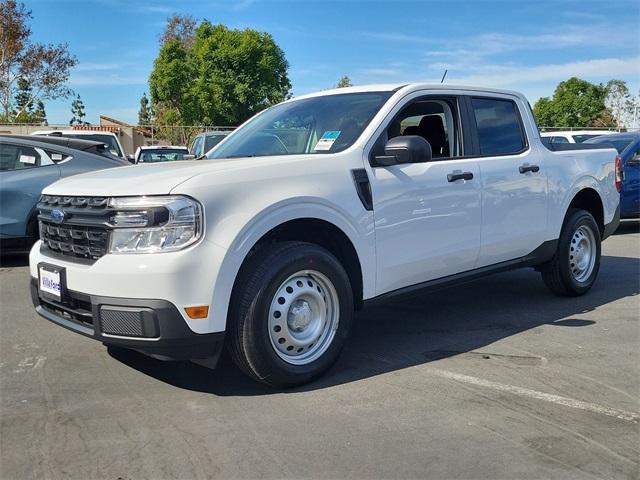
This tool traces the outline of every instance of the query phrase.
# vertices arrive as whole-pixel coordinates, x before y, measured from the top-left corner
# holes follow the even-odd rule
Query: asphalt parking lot
[[[364,310],[357,318],[354,332],[340,360],[324,379],[302,388],[279,392],[252,383],[224,357],[216,371],[189,363],[163,363],[132,352],[108,352],[103,345],[48,323],[32,311],[25,257],[4,257],[1,270],[0,325],[0,475],[1,479],[272,478],[640,478],[640,225],[632,221],[604,243],[599,281],[584,298],[558,298],[549,293],[534,270],[509,272],[447,290]]]

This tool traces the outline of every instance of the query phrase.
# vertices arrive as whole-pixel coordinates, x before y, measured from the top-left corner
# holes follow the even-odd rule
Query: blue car
[[[20,251],[29,248],[38,238],[37,213],[35,207],[43,188],[61,178],[89,171],[120,166],[131,165],[125,160],[111,155],[100,142],[83,140],[33,137],[7,136],[0,136],[0,250],[4,252],[16,250]]]
[[[584,144],[610,144],[614,146],[618,152],[622,162],[623,174],[622,187],[620,193],[620,213],[622,219],[640,218],[640,132],[625,132],[596,137],[585,141]]]

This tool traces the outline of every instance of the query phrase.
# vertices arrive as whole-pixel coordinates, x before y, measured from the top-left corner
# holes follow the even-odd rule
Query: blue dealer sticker
[[[316,151],[328,151],[339,136],[342,131],[326,131],[317,143],[314,149]]]

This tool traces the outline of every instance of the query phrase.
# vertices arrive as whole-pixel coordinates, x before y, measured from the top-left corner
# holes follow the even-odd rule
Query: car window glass
[[[328,154],[345,150],[355,142],[375,115],[389,98],[393,92],[367,92],[332,94],[306,98],[282,103],[268,109],[242,126],[220,145],[212,151],[209,158],[226,158],[277,155],[318,154]]]
[[[415,135],[423,137],[431,144],[433,159],[461,156],[461,152],[457,122],[458,115],[457,107],[453,102],[443,99],[431,99],[419,99],[410,103],[392,120],[387,129],[387,139],[403,135]]]
[[[187,149],[158,149],[156,150],[143,150],[140,157],[140,162],[145,163],[153,163],[169,161],[184,160],[184,156],[188,154]]]
[[[204,152],[208,152],[210,150],[219,143],[220,143],[225,136],[226,135],[208,135],[205,137],[205,141]]]
[[[558,144],[568,144],[569,142],[567,138],[566,137],[558,136],[553,136],[555,137],[551,137],[551,143]]]
[[[41,154],[32,147],[4,143],[0,145],[0,171],[18,170],[39,167],[41,160]]]
[[[472,104],[478,132],[481,155],[494,155],[515,154],[524,151],[526,144],[519,113],[514,102],[510,100],[483,98],[472,98]]]
[[[201,148],[203,140],[203,137],[199,136],[200,137],[196,137],[192,145],[192,151],[194,155],[199,156],[201,155]]]
[[[75,134],[64,134],[67,136],[74,138],[101,142],[107,145],[108,150],[114,155],[122,157],[123,156],[116,139],[115,136],[96,133],[96,134],[83,135]]]

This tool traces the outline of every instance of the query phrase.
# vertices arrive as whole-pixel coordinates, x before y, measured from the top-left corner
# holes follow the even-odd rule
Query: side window
[[[192,153],[193,154],[197,156],[201,155],[201,152],[200,152],[203,141],[203,137],[199,136],[194,139],[191,149]]]
[[[0,145],[0,171],[18,170],[37,167],[41,165],[41,157],[40,153],[31,147],[4,143]]]
[[[556,144],[568,144],[569,142],[567,138],[566,137],[558,136],[553,136],[555,137],[551,137],[551,143]]]
[[[472,105],[477,127],[481,155],[489,156],[494,155],[516,154],[522,152],[526,147],[526,142],[520,116],[515,103],[510,100],[472,97]]]
[[[461,156],[461,145],[458,118],[459,118],[457,105],[454,100],[429,97],[430,98],[418,98],[410,103],[392,120],[387,129],[382,141],[378,141],[376,147],[382,150],[387,139],[402,135],[415,135],[422,136],[430,143],[434,160]]]

